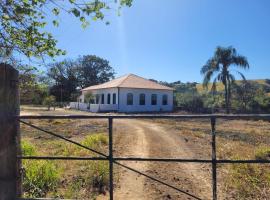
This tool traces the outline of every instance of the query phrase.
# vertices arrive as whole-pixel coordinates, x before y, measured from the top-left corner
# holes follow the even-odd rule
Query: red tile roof
[[[168,90],[174,90],[173,88],[162,85],[144,78],[138,76],[133,74],[127,74],[129,75],[122,76],[118,78],[112,80],[105,83],[84,88],[82,91],[93,90],[109,88],[117,88],[115,87],[124,88],[128,88],[147,89]]]

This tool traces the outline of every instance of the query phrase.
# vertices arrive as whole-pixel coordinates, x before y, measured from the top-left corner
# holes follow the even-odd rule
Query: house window
[[[157,95],[156,94],[152,94],[151,97],[151,105],[157,105]]]
[[[162,98],[162,105],[167,105],[168,103],[168,96],[167,95],[163,95]]]
[[[104,104],[104,94],[102,94],[101,97],[101,104]]]
[[[116,93],[113,93],[113,104],[116,104]]]
[[[109,94],[111,93],[107,94],[107,104],[110,104],[111,100],[111,95]]]
[[[100,99],[100,95],[98,94],[96,94],[96,104],[99,104]]]
[[[145,94],[140,94],[139,99],[139,105],[145,105]]]
[[[128,93],[127,96],[127,105],[133,105],[133,94],[132,93]]]

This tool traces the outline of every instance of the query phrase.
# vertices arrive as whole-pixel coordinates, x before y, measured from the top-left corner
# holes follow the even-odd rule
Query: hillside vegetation
[[[174,104],[178,109],[190,112],[202,113],[224,112],[226,106],[224,98],[225,93],[223,83],[219,82],[216,83],[216,90],[214,91],[211,90],[213,84],[209,83],[208,88],[204,88],[203,85],[195,82],[191,82],[183,83],[181,81],[177,81],[172,83],[160,82],[159,83],[175,88],[175,99]],[[260,79],[256,80],[237,80],[232,83],[231,88],[231,95],[230,108],[233,113],[266,113],[270,111],[270,79]]]
[[[253,80],[249,80],[247,81],[253,84],[257,85],[264,88],[269,95],[270,93],[270,80],[268,79],[257,79]],[[196,88],[198,92],[205,92],[207,89],[203,87],[203,85],[199,83],[200,84],[196,84]],[[223,91],[224,89],[224,85],[220,82],[218,82],[217,85],[217,91]],[[238,80],[235,82],[238,84],[243,82],[244,81]],[[211,89],[212,85],[213,84],[209,84],[208,89]]]

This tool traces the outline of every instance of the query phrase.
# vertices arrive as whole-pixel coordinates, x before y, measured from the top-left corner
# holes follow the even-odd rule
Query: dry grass
[[[99,161],[58,161],[53,165],[57,167],[57,173],[59,172],[60,176],[56,186],[52,190],[44,189],[47,192],[34,193],[33,197],[43,197],[83,199],[93,199],[97,194],[104,193],[108,190],[108,163]],[[25,120],[37,126],[78,142],[82,144],[105,154],[107,154],[108,144],[107,129],[107,125],[106,121],[84,120],[56,119],[58,120]],[[26,141],[35,147],[35,155],[44,156],[97,156],[97,155],[89,151],[42,132],[25,125],[21,123],[21,133],[22,141]],[[28,110],[24,108],[25,112],[29,111],[32,114],[39,114],[44,112],[47,114],[59,114],[58,110],[49,112],[44,110],[45,109],[40,110],[36,108]],[[31,159],[27,164],[25,171],[31,168],[35,169],[34,162],[31,166]],[[30,192],[24,193],[29,197]]]
[[[260,158],[269,159],[270,157],[270,122],[259,120],[260,121],[244,120],[223,120],[221,119],[217,121],[216,131],[217,135],[217,155],[218,159],[262,159]],[[227,195],[226,199],[267,199],[270,195],[270,165],[245,164],[240,165],[218,165],[219,179],[219,188]],[[201,150],[201,155],[198,155],[198,158],[210,158],[211,154],[211,137],[210,120],[154,120],[157,122],[168,126],[168,130],[173,129],[179,131],[179,134],[186,137],[188,141],[193,141]]]
[[[249,81],[262,85],[270,87],[268,86],[270,86],[266,81],[265,79],[257,79],[255,80],[251,80]],[[220,82],[219,81],[216,85],[217,91],[223,91],[224,89],[224,85]],[[205,91],[205,87],[204,89],[202,84],[197,84],[196,87],[198,91],[198,92],[202,92]],[[208,86],[208,87],[210,90],[212,86],[211,82]],[[240,81],[236,81],[236,83],[242,82]]]

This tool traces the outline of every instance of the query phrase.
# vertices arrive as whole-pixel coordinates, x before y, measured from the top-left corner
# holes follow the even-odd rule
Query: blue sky
[[[247,57],[250,64],[250,70],[243,71],[248,79],[253,79],[270,78],[270,0],[235,0],[134,0],[132,7],[123,9],[121,16],[117,16],[116,11],[112,11],[106,15],[106,19],[110,21],[109,27],[103,22],[91,22],[90,26],[86,29],[82,29],[78,20],[68,16],[61,17],[59,28],[48,27],[58,41],[58,46],[68,51],[66,58],[76,58],[80,55],[94,54],[109,60],[111,65],[116,71],[118,76],[129,73],[133,73],[145,77],[170,82],[180,80],[184,82],[191,81],[201,82],[200,68],[213,54],[214,50],[217,45],[226,46],[232,45],[237,49],[239,53]],[[58,60],[65,58],[61,57]]]

